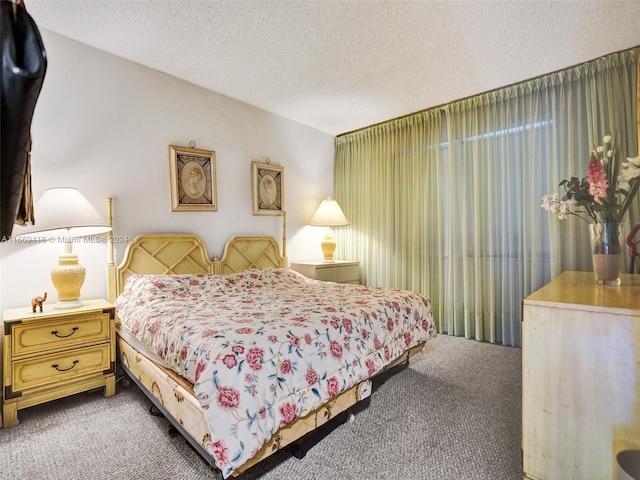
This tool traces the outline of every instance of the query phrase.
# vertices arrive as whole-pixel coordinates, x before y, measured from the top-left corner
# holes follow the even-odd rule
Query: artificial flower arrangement
[[[592,151],[589,160],[587,176],[581,180],[574,176],[567,180],[563,180],[559,185],[565,188],[565,195],[560,199],[557,193],[543,196],[542,208],[554,214],[561,220],[574,215],[590,223],[593,267],[596,283],[607,285],[620,285],[620,275],[622,268],[622,257],[623,245],[622,226],[625,215],[640,186],[640,157],[628,158],[626,162],[618,162],[611,135],[606,135],[603,139],[603,144]]]
[[[600,224],[613,223],[622,223],[625,215],[640,186],[640,156],[633,158],[627,158],[626,162],[619,163],[611,134],[603,137],[603,144],[592,151],[589,160],[587,176],[581,180],[574,176],[564,180],[558,185],[565,187],[565,193],[561,200],[557,193],[543,196],[541,207],[557,216],[561,220],[566,218],[570,215],[574,215],[590,223]]]

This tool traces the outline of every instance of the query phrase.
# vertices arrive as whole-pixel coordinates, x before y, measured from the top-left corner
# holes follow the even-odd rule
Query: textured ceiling
[[[251,1],[77,0],[24,0],[28,10],[40,27],[191,82],[214,91],[335,135],[520,81],[640,44],[640,1],[399,1],[255,0]]]

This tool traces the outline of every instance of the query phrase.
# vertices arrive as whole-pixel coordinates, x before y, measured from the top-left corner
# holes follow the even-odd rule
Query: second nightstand
[[[310,278],[319,280],[343,283],[360,284],[359,266],[359,262],[353,261],[336,260],[332,262],[315,261],[295,262],[291,263],[290,268]]]
[[[30,307],[4,310],[3,373],[4,383],[3,424],[6,429],[18,423],[17,410],[94,388],[105,387],[105,396],[115,395],[115,311],[111,304],[103,300],[88,300],[79,308],[57,310],[49,306],[44,313],[33,313]]]

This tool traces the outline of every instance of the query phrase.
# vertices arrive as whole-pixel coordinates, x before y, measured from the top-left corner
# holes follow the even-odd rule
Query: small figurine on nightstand
[[[43,304],[47,299],[47,291],[46,293],[45,291],[44,296],[38,296],[34,297],[31,301],[32,308],[34,313],[35,313],[37,308],[39,307],[40,312],[43,312]]]

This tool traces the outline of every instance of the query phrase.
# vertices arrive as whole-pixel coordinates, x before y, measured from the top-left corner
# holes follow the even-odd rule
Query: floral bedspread
[[[411,292],[311,280],[289,269],[255,269],[229,275],[135,275],[129,278],[123,292],[116,301],[116,311],[123,329],[134,335],[161,358],[173,365],[174,370],[194,383],[194,391],[204,411],[213,439],[210,450],[225,478],[258,452],[279,428],[312,411],[334,396],[376,373],[409,348],[423,342],[435,333],[429,301],[421,295]]]

